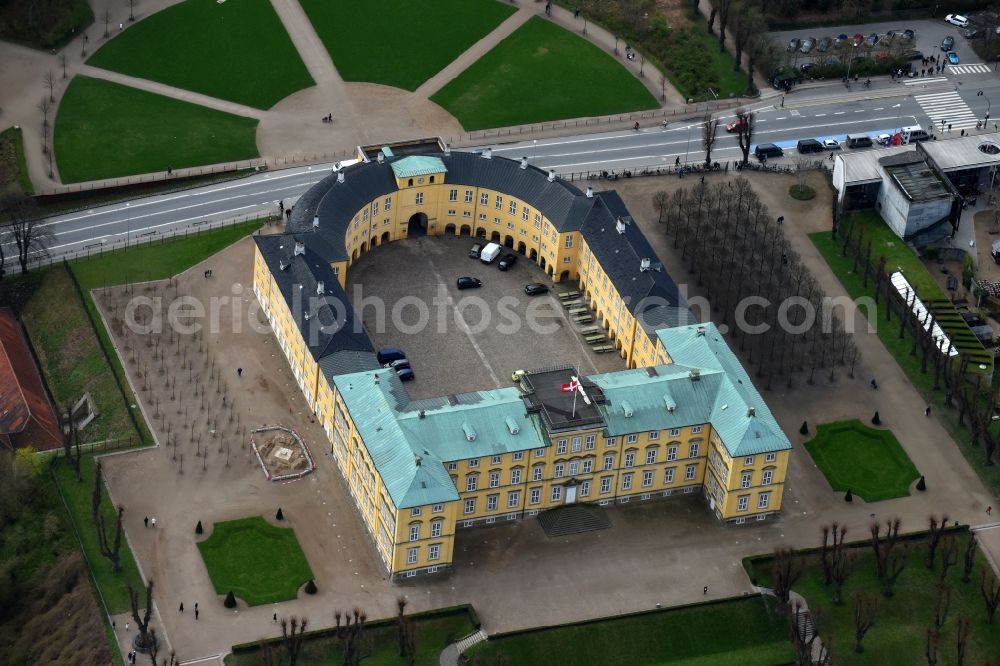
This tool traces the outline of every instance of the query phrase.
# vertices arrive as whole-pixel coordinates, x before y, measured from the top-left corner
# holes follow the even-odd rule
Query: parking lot
[[[554,295],[558,290],[572,290],[575,283],[553,285],[539,268],[521,256],[510,271],[499,271],[496,261],[488,265],[467,255],[476,238],[444,236],[417,238],[404,243],[390,243],[368,253],[349,269],[347,292],[376,348],[400,347],[410,360],[416,378],[406,385],[411,398],[418,399],[512,385],[510,378],[512,371],[572,364],[584,375],[624,369],[624,362],[614,353],[596,354],[586,345]],[[551,286],[549,295],[527,297],[523,287],[532,281]],[[481,279],[481,289],[457,290],[456,279],[462,275]]]
[[[878,34],[881,40],[889,30],[913,30],[915,34],[913,41],[899,47],[900,38],[894,39],[893,46],[897,50],[917,49],[927,56],[942,54],[940,46],[943,39],[949,35],[955,39],[954,50],[958,55],[962,64],[983,62],[965,37],[966,29],[946,23],[942,20],[902,20],[887,22],[797,29],[771,33],[776,43],[786,49],[791,39],[796,38],[802,40],[813,38],[818,41],[826,37],[833,39],[840,34],[845,34],[852,38],[858,32],[866,37],[872,33]],[[821,63],[829,57],[836,57],[841,60],[849,51],[856,51],[857,55],[863,55],[866,51],[864,46],[852,47],[849,40],[846,47],[838,49],[831,44],[827,51],[819,52],[815,47],[808,53],[803,53],[799,50],[788,52],[789,64],[797,68],[806,63],[816,62]],[[876,44],[876,52],[881,44]],[[921,69],[917,60],[917,70]]]

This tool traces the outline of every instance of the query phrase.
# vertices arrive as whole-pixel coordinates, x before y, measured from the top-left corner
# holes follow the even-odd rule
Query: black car
[[[532,296],[541,295],[546,293],[550,290],[547,285],[540,283],[531,283],[526,285],[524,289],[526,295]]]
[[[476,288],[481,287],[481,281],[477,278],[464,276],[457,279],[457,288],[460,290]]]
[[[798,50],[801,45],[801,40],[798,38],[792,38],[788,44],[787,50],[792,52]]]
[[[955,42],[954,37],[948,36],[943,39],[941,44],[940,49],[945,52],[953,50]]]
[[[909,60],[923,60],[924,56],[923,51],[915,50],[906,50],[902,55],[903,58]]]
[[[469,257],[472,258],[479,259],[482,248],[482,244],[476,243],[471,248],[469,252]]]
[[[914,40],[915,34],[912,29],[905,29],[902,33],[903,39],[910,41]]]
[[[511,253],[507,253],[500,261],[498,264],[499,271],[506,271],[512,267],[515,263],[517,258],[515,254]]]

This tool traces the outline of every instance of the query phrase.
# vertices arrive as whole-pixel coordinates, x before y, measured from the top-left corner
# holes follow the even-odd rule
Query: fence
[[[685,175],[694,175],[718,172],[727,173],[731,170],[736,172],[749,171],[792,174],[800,170],[820,170],[832,173],[832,165],[822,160],[817,160],[799,164],[783,164],[779,165],[750,162],[744,165],[738,160],[719,162],[713,162],[711,166],[706,167],[703,158],[696,161],[683,162],[679,165],[664,166],[660,165],[634,167],[620,170],[592,170],[559,174],[564,180],[573,181],[607,180],[612,181],[624,178],[656,176]]]
[[[260,220],[261,224],[274,222],[279,216],[265,214],[263,215],[247,215],[216,221],[205,220],[192,222],[183,228],[175,228],[166,232],[161,232],[155,229],[136,233],[129,239],[114,241],[110,243],[94,242],[77,251],[61,253],[29,260],[29,270],[39,269],[59,262],[72,263],[103,256],[163,243],[169,240],[188,237],[249,223]],[[20,272],[20,266],[13,265],[12,272]]]
[[[254,170],[267,169],[267,161],[263,159],[240,161],[173,170],[169,173],[165,172],[146,173],[128,177],[87,182],[74,185],[70,184],[48,190],[35,192],[36,196],[56,196],[119,188],[126,188],[139,185],[182,180],[188,178],[194,178],[230,172],[236,172],[254,169]]]

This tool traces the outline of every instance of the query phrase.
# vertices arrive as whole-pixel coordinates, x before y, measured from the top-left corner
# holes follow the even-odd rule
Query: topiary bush
[[[916,489],[919,491],[925,491],[926,487],[925,478],[922,474],[916,485]]]
[[[199,535],[203,534],[204,530],[203,529],[202,522],[199,520],[197,524],[195,529],[195,533]]]
[[[304,588],[306,593],[312,595],[317,593],[317,588],[313,579],[310,579],[307,583]]]
[[[224,601],[224,606],[231,609],[236,607],[237,603],[233,591],[230,590],[227,594]]]
[[[803,421],[803,422],[799,430],[800,434],[805,435],[809,434],[809,429],[806,421]]]
[[[871,420],[872,424],[878,426],[876,425],[881,425],[881,423],[880,416],[878,411],[876,411],[873,416]]]
[[[849,488],[846,493],[844,498],[846,502],[853,502],[853,496],[852,492]]]
[[[283,513],[281,508],[279,507],[275,516],[276,520],[280,521],[284,519]]]

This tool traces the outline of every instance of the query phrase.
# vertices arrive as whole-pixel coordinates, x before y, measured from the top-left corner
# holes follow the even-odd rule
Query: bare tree
[[[928,551],[925,560],[925,565],[930,569],[934,569],[936,550],[940,542],[948,523],[948,517],[946,513],[938,520],[936,516],[931,515],[929,518],[929,533],[927,543]]]
[[[669,195],[665,190],[660,190],[653,195],[653,205],[658,214],[658,223],[663,224],[666,222],[669,214]]]
[[[865,635],[875,623],[878,603],[877,597],[872,596],[868,596],[859,591],[856,593],[854,605],[855,644],[854,651],[859,654],[863,652],[862,642]]]
[[[958,559],[957,544],[954,537],[950,536],[943,540],[941,548],[941,566],[940,579],[944,580],[950,567],[957,563]]]
[[[882,581],[882,594],[887,598],[891,598],[894,594],[894,586],[900,575],[905,568],[909,558],[909,548],[905,546],[895,549],[888,549],[885,561],[885,571]]]
[[[282,634],[282,639],[288,653],[289,661],[288,666],[296,666],[302,648],[304,636],[308,622],[306,618],[300,620],[294,616],[289,619],[282,619],[280,623]]]
[[[980,590],[986,606],[986,615],[988,624],[992,624],[997,608],[1000,607],[1000,583],[993,574],[988,574],[986,567],[981,569],[981,583]]]
[[[92,518],[97,533],[99,549],[102,555],[111,561],[114,573],[118,573],[121,569],[120,552],[123,529],[122,525],[123,507],[119,506],[117,512],[113,541],[109,542],[104,515],[101,509],[103,483],[101,462],[97,461],[95,468],[95,478],[92,499]]]
[[[130,10],[129,17],[129,21],[132,22],[135,20],[134,13],[135,0],[128,0],[129,10]]]
[[[367,615],[357,608],[350,612],[335,611],[335,634],[341,641],[343,660],[343,666],[357,666],[366,655],[363,649],[362,638]]]
[[[403,596],[397,597],[397,623],[399,656],[405,659],[408,666],[413,666],[415,659],[415,625],[412,619],[405,616],[405,610],[407,603],[407,599]]]
[[[772,563],[772,579],[776,596],[782,604],[788,604],[791,588],[802,574],[802,567],[800,559],[791,548],[778,548],[775,552],[775,557]]]
[[[925,655],[927,663],[927,666],[936,666],[938,661],[938,648],[940,640],[940,636],[939,632],[931,628],[926,629],[925,646]]]
[[[964,666],[965,653],[969,632],[971,627],[970,620],[966,617],[962,616],[958,618],[955,631],[956,645],[956,655],[955,666]]]
[[[62,77],[64,80],[68,78],[67,71],[67,56],[64,50],[60,55],[60,62],[62,69],[63,75]]]
[[[962,582],[967,583],[971,581],[971,574],[974,567],[977,541],[975,533],[970,531],[963,557],[963,569]]]
[[[132,586],[128,584],[128,592],[130,601],[132,617],[139,631],[138,647],[148,648],[152,645],[152,641],[155,640],[155,634],[150,635],[149,625],[152,614],[152,596],[153,582],[151,579],[146,586],[146,597],[142,615],[140,617],[138,604],[139,596]]]
[[[705,151],[705,167],[711,167],[711,154],[717,140],[717,133],[720,122],[719,118],[714,118],[709,114],[704,117],[702,128],[702,145]]]
[[[107,39],[110,37],[109,26],[111,19],[110,14],[110,10],[106,8],[102,18],[104,25],[104,38]]]
[[[950,609],[951,595],[951,590],[943,581],[939,580],[935,587],[935,597],[933,610],[934,614],[934,624],[935,630],[940,631],[946,620]]]
[[[737,135],[738,143],[743,156],[741,164],[745,165],[749,163],[749,154],[754,133],[756,113],[741,108],[736,110]]]
[[[29,198],[15,195],[7,195],[0,200],[0,224],[7,229],[14,241],[18,256],[18,261],[24,274],[28,272],[28,263],[31,255],[36,254],[47,257],[48,247],[55,236],[43,224],[44,220],[38,217],[32,202]]]
[[[50,103],[55,103],[54,90],[56,83],[56,78],[52,71],[48,70],[43,77],[43,83],[48,92],[48,98]]]
[[[726,32],[733,4],[733,0],[715,0],[713,4],[718,8],[719,28],[719,48],[720,52],[725,52],[725,42]]]

